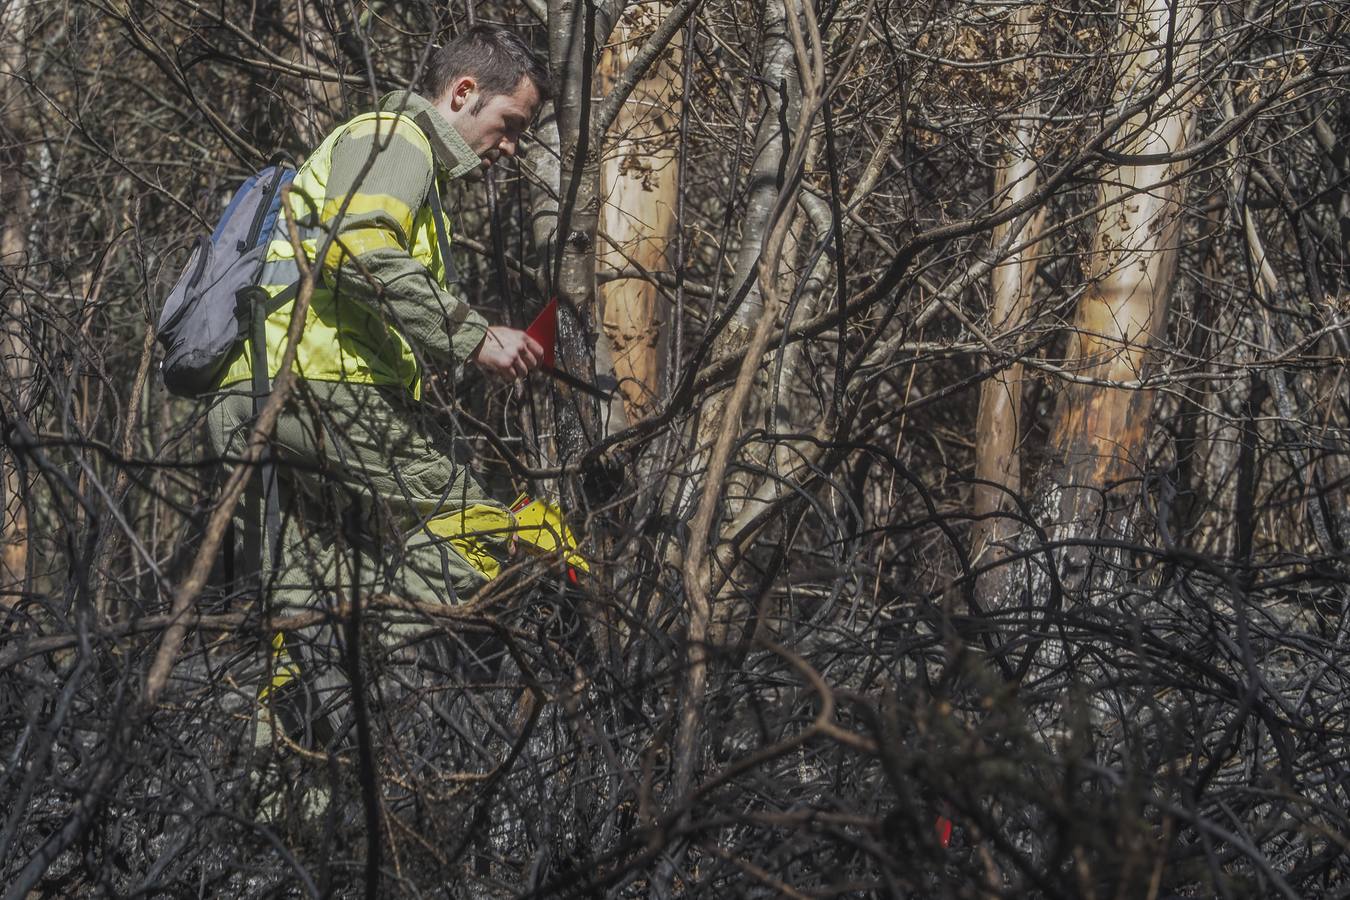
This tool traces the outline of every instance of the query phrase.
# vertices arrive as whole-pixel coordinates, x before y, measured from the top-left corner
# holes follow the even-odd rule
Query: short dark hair
[[[476,25],[454,38],[432,55],[424,81],[424,88],[427,98],[437,102],[458,78],[468,75],[476,79],[483,95],[474,111],[488,98],[497,94],[512,94],[518,87],[523,78],[529,78],[539,93],[542,102],[552,98],[551,84],[546,64],[514,31],[498,25]]]

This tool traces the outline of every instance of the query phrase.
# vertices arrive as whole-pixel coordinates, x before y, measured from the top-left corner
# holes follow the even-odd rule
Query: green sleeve
[[[320,221],[327,227],[337,222],[336,235],[321,265],[325,281],[345,299],[355,299],[370,305],[414,347],[415,351],[437,362],[461,366],[482,341],[488,323],[461,298],[438,285],[431,272],[410,254],[413,217],[425,201],[432,182],[433,161],[423,136],[407,132],[416,125],[406,118],[382,118],[379,132],[372,127],[342,135],[335,146]]]

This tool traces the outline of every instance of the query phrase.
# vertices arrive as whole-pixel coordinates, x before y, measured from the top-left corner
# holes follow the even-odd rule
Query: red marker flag
[[[553,297],[524,332],[539,343],[544,350],[539,369],[556,380],[582,391],[603,401],[609,401],[617,384],[604,388],[556,368],[557,306],[557,298]]]
[[[940,846],[945,849],[949,848],[953,831],[953,824],[952,820],[944,816],[939,815],[936,820],[935,824],[935,828]]]
[[[557,297],[551,299],[543,309],[526,329],[526,334],[539,343],[543,350],[542,366],[547,369],[553,369],[555,365],[555,354],[557,323]]]

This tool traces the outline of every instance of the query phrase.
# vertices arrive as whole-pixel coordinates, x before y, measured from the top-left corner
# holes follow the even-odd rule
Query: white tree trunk
[[[667,250],[678,226],[675,220],[678,184],[676,133],[682,102],[678,92],[682,47],[678,37],[660,63],[653,66],[624,103],[612,127],[601,168],[600,263],[616,269],[638,268],[652,273],[668,270]],[[619,381],[622,409],[614,409],[607,421],[611,430],[624,421],[636,421],[651,413],[660,381],[661,308],[656,285],[637,277],[606,282],[600,289],[601,325],[611,350],[614,374]],[[631,64],[639,48],[670,10],[670,3],[660,0],[631,6],[618,24],[599,66],[600,93],[608,95],[615,81]]]
[[[716,358],[739,351],[746,345],[757,322],[766,314],[762,289],[759,279],[760,259],[772,213],[780,192],[779,177],[800,106],[800,86],[794,73],[794,52],[788,33],[786,8],[782,0],[770,0],[765,10],[764,50],[761,74],[766,86],[766,102],[754,135],[748,179],[746,208],[741,220],[738,250],[727,295],[733,298],[745,293],[727,324],[715,340],[712,355]],[[691,467],[696,471],[704,468],[708,449],[716,443],[723,422],[727,393],[712,394],[703,405],[695,446],[701,449]],[[729,498],[745,497],[751,488],[738,471],[731,471],[724,489]],[[691,478],[676,505],[681,511],[694,501],[699,485]],[[752,398],[751,414],[759,411]],[[730,511],[734,513],[738,501],[732,500]],[[784,253],[781,260],[790,260],[790,254]],[[767,310],[772,317],[780,310]]]
[[[1103,173],[1098,198],[1102,210],[1088,260],[1089,287],[1076,310],[1065,367],[1075,375],[1117,382],[1135,381],[1144,375],[1149,348],[1165,333],[1176,258],[1186,162],[1163,162],[1118,166]],[[1066,538],[1095,532],[1104,487],[1139,474],[1143,467],[1153,392],[1078,382],[1068,384],[1057,404],[1049,447],[1049,482],[1041,495],[1057,521],[1053,534]],[[1158,99],[1123,125],[1125,139],[1110,149],[1129,155],[1167,154],[1182,150],[1188,143],[1196,105],[1196,90],[1190,76],[1198,60],[1201,17],[1197,0],[1125,2],[1117,51],[1121,62],[1116,101],[1125,105],[1159,87],[1171,61],[1173,81]],[[1086,562],[1086,550],[1074,548],[1067,552],[1066,579],[1072,584]]]
[[[1016,508],[1012,498],[1021,491],[1021,405],[1023,389],[1023,366],[1015,361],[981,385],[976,430],[976,478],[980,481],[973,490],[974,522],[971,559],[976,566],[987,565],[1007,555],[1002,542],[1016,535],[1016,522],[998,516]],[[1027,221],[1024,216],[996,227],[991,237],[995,254],[1002,259],[991,274],[990,335],[1003,346],[1015,351],[1015,337],[1011,342],[1004,336],[1015,335],[1026,321],[1039,245],[1026,239],[1038,232],[1045,213],[1043,208]],[[1034,149],[1039,132],[1037,104],[1032,100],[1008,141],[1003,162],[995,175],[995,204],[998,211],[1016,205],[1034,192],[1039,182]],[[1028,4],[1012,10],[1012,46],[1024,53],[1034,46],[1040,26],[1033,22],[1034,5]],[[1013,64],[1013,75],[1031,82],[1035,77],[1033,58],[1029,55]],[[982,579],[979,586],[991,585],[990,595],[1001,593],[1001,576]]]

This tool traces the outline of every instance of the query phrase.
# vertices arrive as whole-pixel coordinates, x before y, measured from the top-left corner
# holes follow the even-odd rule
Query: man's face
[[[455,80],[436,106],[471,148],[482,159],[485,169],[502,155],[515,156],[521,135],[534,119],[540,104],[539,92],[531,80],[524,76],[511,94],[496,94],[485,98],[476,80],[469,75]],[[481,101],[481,109],[476,109]]]

